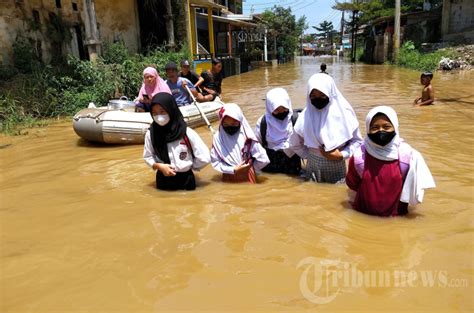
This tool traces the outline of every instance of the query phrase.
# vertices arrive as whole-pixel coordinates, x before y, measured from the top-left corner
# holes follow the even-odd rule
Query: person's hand
[[[174,167],[169,164],[157,163],[156,162],[153,166],[153,169],[158,170],[165,176],[175,176],[176,174]]]
[[[217,92],[208,88],[204,88],[206,87],[203,88],[208,94],[215,95],[216,93]]]
[[[416,98],[413,103],[415,105],[417,105],[421,98]]]
[[[187,85],[187,84],[186,80],[182,80],[182,87],[185,89]]]
[[[251,164],[249,163],[245,163],[244,161],[235,167],[234,168],[234,174],[238,174],[247,172],[250,168]]]
[[[323,147],[321,147],[319,148],[322,155],[324,157],[329,160],[343,160],[343,156],[341,152],[337,149],[331,150],[333,151],[326,152]]]

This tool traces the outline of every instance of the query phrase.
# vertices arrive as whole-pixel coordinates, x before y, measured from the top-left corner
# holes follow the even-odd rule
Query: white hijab
[[[266,107],[265,118],[267,125],[266,139],[268,143],[268,147],[276,151],[289,148],[289,139],[293,132],[293,127],[291,119],[293,114],[292,106],[290,98],[286,90],[282,88],[274,88],[267,92],[266,97]],[[276,109],[281,106],[289,110],[288,116],[283,120],[279,120],[272,115],[272,112],[276,110]]]
[[[424,195],[424,189],[435,188],[435,183],[430,171],[421,154],[413,148],[410,162],[410,166],[402,190],[400,201],[408,204],[414,206],[422,202]],[[366,133],[369,133],[371,121],[376,114],[382,113],[388,117],[394,127],[396,134],[392,141],[385,146],[379,146],[367,137],[364,140],[365,147],[368,153],[374,157],[381,160],[390,161],[398,159],[399,157],[398,147],[403,140],[399,135],[399,124],[397,114],[391,107],[385,106],[378,106],[369,111],[366,118]]]
[[[304,139],[304,145],[310,148],[318,149],[324,146],[325,151],[331,151],[341,146],[351,139],[355,130],[360,126],[354,111],[349,103],[340,92],[337,88],[332,77],[324,73],[313,74],[308,81],[306,104],[306,108],[300,116],[297,121],[294,128],[295,132]],[[321,110],[316,109],[311,103],[310,94],[314,88],[324,93],[329,99],[328,105]]]
[[[218,132],[214,135],[213,142],[213,147],[222,160],[229,165],[234,166],[242,162],[242,150],[247,139],[251,139],[257,143],[257,139],[253,130],[244,116],[242,111],[238,105],[233,103],[226,103],[220,111],[219,114],[220,123]],[[224,131],[222,127],[222,122],[226,115],[240,122],[240,132],[231,136]]]
[[[368,134],[370,129],[370,125],[374,116],[380,113],[386,115],[392,124],[395,130],[396,134],[392,141],[385,146],[381,146],[375,143],[367,136],[365,137],[364,142],[365,147],[368,153],[372,156],[380,160],[387,161],[392,161],[398,159],[398,147],[400,142],[404,140],[400,138],[399,133],[399,124],[397,115],[394,109],[390,107],[386,106],[377,106],[369,111],[366,118],[366,133]]]

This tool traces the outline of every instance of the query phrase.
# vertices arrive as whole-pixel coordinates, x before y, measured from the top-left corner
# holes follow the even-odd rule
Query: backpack
[[[410,166],[410,161],[412,153],[412,149],[410,145],[402,141],[398,147],[399,161],[400,170],[402,178],[404,182]],[[358,174],[361,179],[364,171],[366,150],[363,143],[359,148],[357,148],[353,155],[355,168]]]
[[[265,149],[266,148],[268,144],[266,138],[267,128],[267,124],[265,115],[263,115],[260,126],[260,133],[262,141],[262,145]],[[294,110],[292,115],[291,118],[292,125],[294,126],[296,122],[300,112],[303,111],[300,109],[296,109],[298,110]]]

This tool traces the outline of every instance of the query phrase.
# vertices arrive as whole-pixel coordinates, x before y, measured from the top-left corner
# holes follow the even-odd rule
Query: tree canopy
[[[286,8],[275,5],[272,9],[268,9],[261,14],[262,23],[269,31],[272,35],[276,37],[277,47],[282,47],[286,55],[291,55],[298,49],[300,37],[308,26],[304,15],[297,20],[290,7]]]
[[[354,0],[351,2],[340,2],[336,0],[333,9],[344,11],[355,11],[356,14],[360,23],[367,23],[379,17],[394,16],[395,0]],[[401,0],[401,12],[404,13],[422,10],[424,0]],[[431,0],[430,3],[434,9],[442,4],[443,0]]]
[[[319,33],[316,34],[320,37],[324,37],[324,38],[328,37],[328,34],[332,32],[334,29],[332,22],[327,21],[325,20],[318,25],[320,26],[313,26],[313,28],[317,30]]]

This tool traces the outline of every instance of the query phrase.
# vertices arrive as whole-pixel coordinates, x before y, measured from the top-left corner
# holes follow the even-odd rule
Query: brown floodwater
[[[195,192],[161,192],[154,188],[154,174],[142,161],[142,146],[104,146],[88,144],[77,137],[70,121],[28,131],[28,136],[2,137],[0,153],[1,222],[0,281],[0,312],[211,312],[277,311],[360,312],[448,312],[473,311],[473,225],[473,136],[474,72],[436,73],[433,82],[437,99],[435,106],[415,108],[410,103],[421,93],[418,72],[382,65],[354,65],[332,58],[325,59],[308,57],[274,68],[263,68],[224,80],[224,101],[240,103],[250,123],[254,123],[264,111],[264,95],[271,88],[279,86],[287,89],[296,108],[304,106],[306,80],[319,69],[322,60],[328,64],[328,71],[355,109],[363,131],[366,112],[376,104],[390,104],[399,112],[401,136],[424,155],[438,187],[425,193],[425,202],[404,218],[380,218],[363,215],[348,208],[346,186],[317,184],[282,175],[261,175],[259,185],[224,184],[210,165],[197,174],[199,187]],[[211,137],[205,127],[197,130],[210,147]]]

